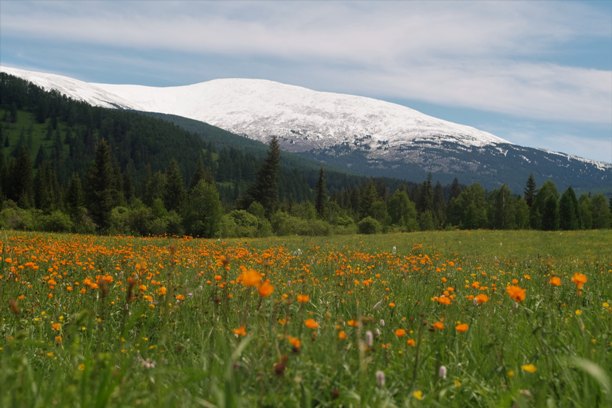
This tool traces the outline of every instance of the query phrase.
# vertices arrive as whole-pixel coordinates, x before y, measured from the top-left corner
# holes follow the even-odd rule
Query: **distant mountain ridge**
[[[317,91],[271,81],[250,79],[220,79],[184,86],[159,88],[133,85],[92,84],[57,75],[0,67],[2,71],[20,77],[46,89],[54,89],[72,98],[103,107],[165,113],[202,121],[252,139],[267,142],[272,135],[278,138],[283,149],[361,174],[417,180],[431,172],[435,178],[448,182],[457,176],[463,183],[480,182],[490,189],[505,183],[519,192],[531,172],[540,180],[551,179],[562,188],[571,185],[578,189],[604,189],[612,186],[612,164],[589,160],[570,155],[515,145],[487,132],[435,118],[401,105],[364,97]]]

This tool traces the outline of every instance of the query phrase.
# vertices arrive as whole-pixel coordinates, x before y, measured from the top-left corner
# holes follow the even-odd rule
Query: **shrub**
[[[73,229],[74,225],[68,214],[62,212],[62,211],[57,210],[47,214],[39,214],[36,218],[36,228],[44,231],[55,232],[67,232]]]
[[[375,219],[369,216],[359,221],[358,225],[358,229],[359,233],[364,234],[372,234],[379,233],[382,228],[381,224]]]

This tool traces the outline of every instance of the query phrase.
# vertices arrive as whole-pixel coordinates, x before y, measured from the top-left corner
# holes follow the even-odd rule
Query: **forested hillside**
[[[447,186],[427,180],[411,183],[388,179],[369,179],[322,168],[316,163],[279,151],[275,140],[270,146],[248,140],[206,124],[177,117],[94,107],[68,99],[56,92],[48,92],[18,78],[0,73],[0,196],[2,203],[0,226],[4,228],[39,229],[61,231],[139,234],[189,234],[199,236],[250,236],[276,234],[318,234],[452,228],[510,228],[567,229],[608,227],[610,223],[609,203],[603,195],[582,195],[579,200],[571,188],[560,195],[553,183],[545,182],[540,189],[532,177],[527,181],[524,196],[514,195],[505,185],[488,193],[478,184],[463,187],[457,179]]]

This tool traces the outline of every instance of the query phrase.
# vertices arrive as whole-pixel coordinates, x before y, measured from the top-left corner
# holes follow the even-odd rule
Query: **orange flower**
[[[251,287],[257,287],[262,279],[262,275],[258,272],[252,269],[247,269],[241,266],[242,272],[240,276],[238,277],[238,281],[242,283],[244,286]]]
[[[341,340],[345,340],[347,337],[347,335],[345,331],[341,330],[342,331],[338,332],[338,339]]]
[[[406,336],[406,330],[401,328],[397,328],[394,333],[399,338]]]
[[[416,345],[416,341],[414,339],[410,338],[411,339],[408,339],[406,343],[407,343],[407,345],[411,347],[415,347]]]
[[[315,329],[319,328],[319,324],[314,319],[310,318],[304,321],[305,326],[310,329]]]
[[[299,338],[291,336],[287,336],[287,339],[289,343],[290,343],[292,347],[294,352],[299,352],[301,348],[301,342]]]
[[[53,331],[60,331],[62,326],[61,327],[61,323],[59,323],[55,322],[51,324],[51,327]]]
[[[358,327],[359,325],[359,321],[351,319],[347,321],[347,325],[351,327]]]
[[[274,289],[273,285],[270,284],[269,280],[267,280],[261,284],[258,288],[258,292],[261,297],[267,297],[271,295],[273,293]]]
[[[395,308],[396,304],[394,302],[390,302],[388,305],[388,307],[392,309]]]
[[[241,326],[232,330],[233,334],[237,337],[241,336],[242,337],[246,336],[247,334],[246,328],[245,326]]]
[[[439,330],[443,330],[445,327],[443,323],[444,322],[438,321],[434,323],[433,322],[432,326],[434,329]]]
[[[526,296],[526,292],[525,289],[519,287],[519,286],[512,285],[506,287],[506,291],[511,298],[516,302],[520,302],[524,300]]]
[[[300,303],[307,303],[311,300],[310,299],[309,295],[305,294],[298,294],[297,297],[297,302]]]
[[[561,286],[561,281],[560,277],[556,276],[554,276],[550,278],[549,283],[550,285],[555,286]]]
[[[455,330],[460,333],[464,333],[465,332],[469,329],[469,325],[465,323],[461,323],[461,324],[456,325]]]
[[[438,297],[434,297],[434,301],[438,302],[440,304],[446,305],[450,305],[451,303],[451,299],[448,297],[443,295],[443,296]]]
[[[181,294],[177,294],[176,296],[175,294],[175,299],[178,301],[183,301],[185,300],[185,296]]]
[[[478,295],[474,297],[474,299],[475,303],[479,305],[485,303],[489,301],[489,297],[485,294],[478,294]]]
[[[588,281],[587,276],[581,273],[577,272],[576,272],[571,279],[571,280],[576,286],[578,290],[581,290],[584,284]]]

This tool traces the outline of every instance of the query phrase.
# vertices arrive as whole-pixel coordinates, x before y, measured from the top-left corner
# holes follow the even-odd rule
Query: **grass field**
[[[156,238],[107,237],[0,232],[2,247],[0,265],[0,406],[17,407],[79,406],[84,407],[123,406],[411,406],[444,407],[490,406],[601,407],[612,405],[610,377],[612,334],[612,230],[584,232],[464,231],[314,238],[277,238],[227,241]]]

